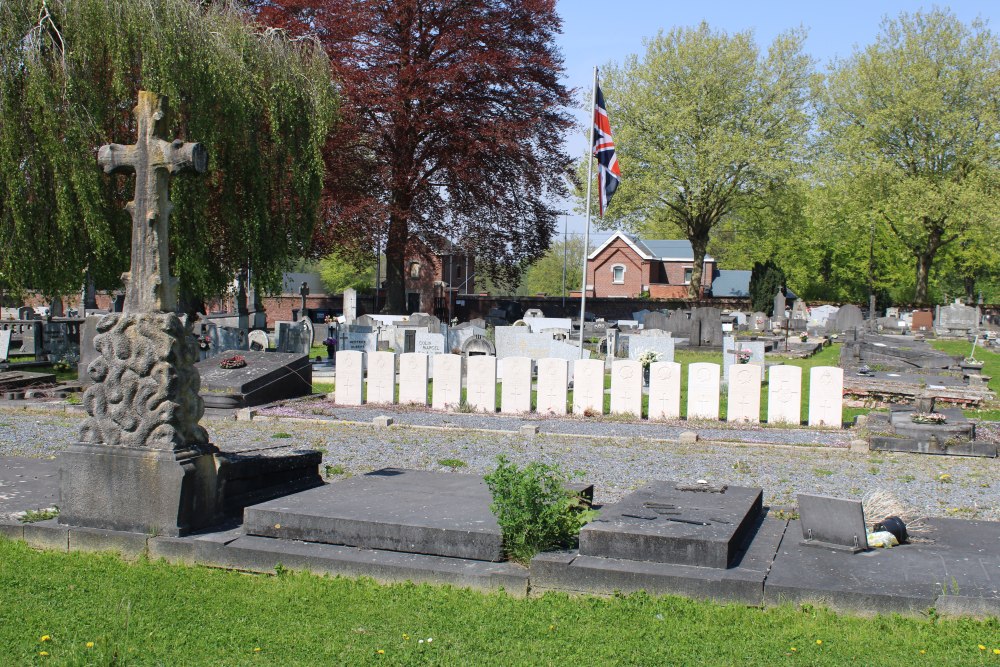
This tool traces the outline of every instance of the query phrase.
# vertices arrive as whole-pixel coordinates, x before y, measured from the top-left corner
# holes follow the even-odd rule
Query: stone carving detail
[[[198,423],[204,412],[204,405],[199,393],[200,379],[194,364],[196,352],[191,341],[191,327],[183,324],[178,316],[172,313],[109,314],[99,321],[94,342],[99,356],[89,365],[88,372],[95,383],[84,393],[84,403],[88,416],[81,430],[81,440],[86,443],[101,443],[105,445],[175,451],[204,447],[208,442],[208,434]]]

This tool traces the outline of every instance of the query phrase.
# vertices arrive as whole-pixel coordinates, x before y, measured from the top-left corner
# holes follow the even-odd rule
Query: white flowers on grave
[[[648,369],[652,363],[659,361],[661,357],[661,353],[653,350],[646,350],[639,356],[638,360],[644,369]]]

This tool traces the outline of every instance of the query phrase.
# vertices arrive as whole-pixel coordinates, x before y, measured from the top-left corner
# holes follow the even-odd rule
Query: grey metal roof
[[[751,275],[751,271],[747,270],[720,270],[718,276],[713,280],[711,288],[713,297],[749,297],[749,286]]]

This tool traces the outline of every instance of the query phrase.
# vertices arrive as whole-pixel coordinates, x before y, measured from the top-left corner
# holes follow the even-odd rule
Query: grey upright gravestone
[[[94,382],[83,394],[87,417],[81,429],[80,441],[60,456],[60,523],[65,524],[176,536],[215,522],[220,515],[213,453],[218,452],[199,423],[205,408],[199,396],[200,378],[194,367],[195,353],[190,330],[175,313],[176,281],[169,274],[168,221],[170,212],[169,181],[171,174],[207,171],[207,153],[201,144],[166,140],[168,99],[151,92],[140,90],[135,113],[138,137],[134,145],[111,144],[100,147],[97,160],[107,174],[135,172],[135,197],[129,206],[133,218],[130,271],[124,275],[126,290],[123,312],[104,316],[98,323],[94,343],[97,355],[87,370]]]

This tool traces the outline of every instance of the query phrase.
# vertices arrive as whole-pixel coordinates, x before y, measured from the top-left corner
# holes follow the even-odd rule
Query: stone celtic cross
[[[168,103],[166,97],[147,91],[140,91],[134,112],[137,123],[137,139],[134,145],[106,144],[99,149],[98,162],[108,174],[134,171],[136,178],[134,200],[127,205],[133,220],[130,271],[122,276],[127,288],[123,313],[133,313],[157,311],[173,312],[176,306],[176,280],[170,276],[168,234],[171,205],[169,198],[169,175],[191,171],[202,174],[207,168],[207,152],[201,144],[165,139],[168,122]]]

